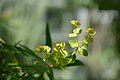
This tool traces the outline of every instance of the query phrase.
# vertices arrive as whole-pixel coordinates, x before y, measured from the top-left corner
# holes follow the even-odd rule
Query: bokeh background
[[[89,55],[88,57],[84,57],[80,55],[77,55],[77,58],[83,61],[86,66],[72,67],[67,68],[63,71],[59,70],[54,70],[56,80],[119,80],[120,78],[120,0],[0,0],[0,37],[4,39],[7,42],[12,44],[21,41],[22,44],[26,45],[33,50],[40,45],[45,44],[45,30],[46,22],[49,22],[50,26],[51,35],[53,44],[57,42],[63,41],[67,42],[69,38],[68,37],[68,33],[72,31],[72,26],[69,21],[73,19],[77,19],[81,22],[81,26],[84,31],[87,27],[91,27],[95,29],[97,33],[94,37],[95,38],[93,44],[89,44],[89,50],[88,48]],[[79,38],[80,40],[85,37],[84,36],[84,32]],[[27,62],[29,62],[31,58],[27,58]]]

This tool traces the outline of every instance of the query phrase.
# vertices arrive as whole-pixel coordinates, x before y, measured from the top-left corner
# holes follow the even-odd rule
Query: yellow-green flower
[[[77,27],[81,25],[79,21],[77,20],[71,20],[71,24]]]
[[[65,42],[59,42],[55,44],[54,49],[56,51],[58,51],[66,48],[66,46]]]
[[[48,53],[52,50],[51,49],[49,46],[41,45],[43,46],[40,46],[34,50],[38,53],[39,53],[43,52]]]
[[[40,49],[38,48],[36,48],[35,51],[36,53],[40,53]]]
[[[88,28],[85,30],[88,34],[93,35],[97,34],[96,33],[96,31],[92,28]]]

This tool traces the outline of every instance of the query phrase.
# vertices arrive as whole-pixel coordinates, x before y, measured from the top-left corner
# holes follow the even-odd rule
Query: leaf
[[[68,41],[71,47],[73,48],[77,48],[79,46],[78,41],[79,40],[70,40]]]
[[[57,57],[56,52],[53,52],[48,59],[50,62],[54,67],[58,66],[59,62],[58,59],[58,55]]]
[[[29,74],[22,79],[24,80],[28,80],[32,78],[34,74],[39,73],[39,74],[42,78],[43,75],[41,75],[49,69],[45,67],[41,67],[35,71],[33,71],[29,73],[27,73]]]
[[[85,40],[80,41],[82,42],[82,46],[85,46],[83,45],[88,46],[88,42]]]
[[[83,54],[84,56],[88,56],[88,51],[85,49],[83,49]]]
[[[21,50],[22,50],[27,53],[27,54],[33,56],[31,57],[41,58],[37,56],[34,51],[33,51],[26,46],[19,44],[19,48],[21,48]]]
[[[7,63],[8,66],[18,66],[18,63]]]
[[[70,38],[75,37],[77,37],[77,34],[75,33],[69,33],[69,35],[68,35]]]
[[[52,41],[50,33],[49,24],[47,21],[46,28],[46,45],[52,48]]]
[[[5,42],[0,36],[0,43],[5,43]]]
[[[25,56],[29,56],[28,52],[27,52],[20,47],[16,47],[17,50],[19,54],[21,54]]]
[[[71,20],[71,24],[77,27],[81,25],[79,21],[77,20]]]
[[[92,43],[93,41],[93,36],[89,35],[85,36],[85,37],[87,41]]]
[[[84,56],[88,56],[88,53],[86,49],[79,47],[78,49],[78,53]]]
[[[46,66],[48,65],[43,61],[43,59],[36,55],[34,51],[33,51],[27,47],[23,45],[19,44],[19,46],[21,49],[22,50],[27,54],[31,56],[31,57],[35,57],[34,58],[39,60],[41,63],[41,65]]]
[[[74,52],[69,52],[74,55],[67,56],[66,58],[71,58],[72,59],[71,63],[74,63],[76,59],[76,55],[75,54],[72,53]]]
[[[56,80],[54,78],[54,74],[52,69],[50,68],[47,72],[47,74],[50,80]]]
[[[93,35],[92,36],[96,34],[96,31],[92,28],[88,28],[85,30],[89,35]]]
[[[72,33],[79,34],[82,32],[82,28],[76,28],[72,31],[74,32]]]
[[[38,53],[39,53],[43,52],[47,54],[48,53],[52,50],[51,49],[49,46],[41,45],[43,46],[39,46],[38,49],[37,47],[35,51]]]
[[[17,50],[14,45],[6,44],[8,43],[3,43],[2,45],[3,49],[9,50],[10,51],[17,52]]]
[[[45,80],[44,75],[44,73],[42,73],[38,78],[38,79]]]
[[[78,47],[78,53],[82,55],[83,55],[83,49],[80,47]]]
[[[63,67],[72,62],[72,59],[70,58],[62,58],[61,57],[60,62]]]
[[[71,64],[66,65],[67,67],[72,66],[79,66],[84,65],[83,62],[82,62],[79,60],[75,60],[75,62],[73,63],[69,63]]]
[[[18,60],[16,58],[13,54],[9,54],[9,57],[11,61],[15,64],[15,63],[18,64],[19,64]]]

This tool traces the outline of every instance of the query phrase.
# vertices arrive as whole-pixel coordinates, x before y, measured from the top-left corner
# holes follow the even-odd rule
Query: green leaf
[[[92,43],[93,41],[93,36],[89,35],[85,36],[85,37],[87,41]]]
[[[87,28],[85,31],[90,35],[92,36],[96,34],[96,31],[92,28]]]
[[[52,48],[52,41],[50,33],[49,24],[47,21],[46,28],[46,45]]]
[[[71,58],[73,60],[69,63],[74,63],[76,59],[76,55],[75,54],[73,55],[68,56],[65,58]],[[71,53],[72,55],[72,52]]]
[[[8,66],[18,66],[18,63],[7,63]]]
[[[5,43],[5,42],[0,36],[0,43]]]
[[[86,40],[82,40],[82,44],[83,46],[86,45],[87,47],[88,43]]]
[[[71,58],[61,58],[60,61],[62,66],[65,66],[73,61],[72,60]]]
[[[82,55],[83,55],[83,49],[80,47],[78,47],[78,53]]]
[[[49,57],[48,59],[50,62],[54,67],[58,66],[59,63],[58,58],[59,56],[56,55],[56,52],[53,52]]]
[[[44,75],[44,73],[42,73],[39,77],[38,79],[45,80]]]
[[[38,49],[37,47],[35,51],[38,53],[44,52],[46,54],[50,52],[51,50],[52,49],[48,46],[42,45],[43,46],[39,46]]]
[[[30,56],[35,58],[36,59],[40,61],[43,66],[47,66],[47,65],[43,60],[43,59],[36,55],[34,51],[33,51],[27,47],[23,45],[19,44],[19,46],[25,53],[26,51],[26,54],[30,55]]]
[[[33,56],[31,57],[39,58],[41,58],[37,56],[34,51],[33,51],[26,46],[19,44],[19,48],[21,48],[21,50],[22,50],[27,53],[27,54]]]
[[[75,33],[69,33],[69,35],[68,35],[70,38],[75,37],[77,37],[77,34]]]
[[[42,78],[44,73],[45,72],[49,69],[45,67],[41,67],[38,69],[35,70],[37,71],[33,71],[29,73],[27,73],[29,74],[22,79],[25,80],[30,80],[28,79],[32,80],[30,79],[32,78],[34,74],[38,73]]]
[[[79,46],[78,41],[79,40],[70,40],[68,41],[71,47],[73,48],[77,48]]]
[[[47,72],[47,74],[50,80],[56,80],[54,78],[54,74],[52,69],[50,68]]]
[[[79,47],[78,49],[78,53],[84,56],[88,56],[88,53],[86,49]]]
[[[28,52],[27,52],[20,47],[15,46],[19,54],[21,54],[25,56],[29,56]]]
[[[67,67],[72,66],[79,66],[84,65],[83,62],[82,62],[79,60],[75,60],[75,62],[73,63],[69,63],[71,64],[66,65]]]
[[[71,20],[71,22],[70,20],[71,24],[75,26],[76,27],[80,26],[82,24],[77,20]]]
[[[83,54],[84,56],[88,56],[88,51],[85,49],[83,49]]]
[[[66,57],[70,55],[69,51],[68,53],[67,50],[63,50],[59,52],[62,54],[63,54],[64,57]]]
[[[76,28],[72,31],[76,34],[80,34],[82,32],[82,28]]]

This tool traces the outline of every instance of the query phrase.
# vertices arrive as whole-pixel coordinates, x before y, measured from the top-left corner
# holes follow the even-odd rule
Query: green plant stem
[[[77,35],[76,39],[78,44],[78,47],[80,47],[80,43]]]

